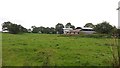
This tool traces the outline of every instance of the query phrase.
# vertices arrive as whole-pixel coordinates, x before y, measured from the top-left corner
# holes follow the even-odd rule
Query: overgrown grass
[[[111,40],[108,38],[91,38],[75,36],[70,37],[70,36],[65,37],[60,35],[54,34],[15,34],[17,35],[11,34],[2,34],[3,40],[2,38],[3,56],[3,66],[112,66],[113,61],[114,59],[110,48],[111,44],[108,40]],[[117,51],[115,47],[115,53],[117,56]]]
[[[77,37],[90,38],[112,38],[112,36],[108,34],[87,34],[82,33],[78,34],[64,34],[59,36],[64,37]]]
[[[0,67],[2,67],[2,34],[0,32]]]

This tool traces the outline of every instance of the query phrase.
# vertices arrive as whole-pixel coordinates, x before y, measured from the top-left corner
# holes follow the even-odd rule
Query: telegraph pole
[[[118,29],[120,29],[120,0],[118,3],[118,9],[117,7],[118,13]],[[119,64],[119,68],[120,68],[120,42],[118,38],[118,47],[117,45],[118,52],[118,56]],[[119,36],[120,36],[120,35],[119,34]]]

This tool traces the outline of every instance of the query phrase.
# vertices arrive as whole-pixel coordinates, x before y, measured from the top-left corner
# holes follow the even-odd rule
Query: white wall
[[[95,31],[80,31],[86,34],[91,34],[95,33]]]

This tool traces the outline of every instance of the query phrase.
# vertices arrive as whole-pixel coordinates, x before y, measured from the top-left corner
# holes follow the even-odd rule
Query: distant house
[[[8,33],[9,32],[7,28],[3,28],[5,29],[2,29],[3,34],[4,33]]]
[[[63,28],[64,35],[65,34],[71,33],[69,32],[74,29],[70,28]]]
[[[85,34],[92,34],[96,32],[92,29],[94,28],[88,28],[84,27],[86,28],[77,27],[77,28],[73,30],[72,28],[63,28],[64,34],[79,34],[81,32]]]
[[[79,33],[81,29],[74,29],[74,30],[71,28],[63,28],[64,34],[79,34]]]
[[[4,30],[4,31],[1,32],[3,33],[8,33],[9,31],[8,30]]]
[[[87,34],[92,34],[96,32],[92,29],[94,28],[92,28],[85,27],[81,29],[81,32]]]

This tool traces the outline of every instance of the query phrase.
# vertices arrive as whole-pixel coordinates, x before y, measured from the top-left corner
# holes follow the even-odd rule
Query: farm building
[[[92,34],[96,32],[92,29],[94,28],[89,28],[85,27],[83,28],[77,28],[73,30],[72,28],[63,28],[64,34],[79,34],[81,32],[87,34]]]
[[[63,28],[64,34],[79,34],[79,33],[81,29],[74,29],[74,30],[71,28]]]
[[[8,33],[9,32],[7,28],[3,28],[5,29],[2,29],[3,34],[4,33]]]
[[[4,30],[4,31],[1,32],[3,33],[8,33],[9,31],[8,30]]]
[[[85,28],[82,28],[81,32],[87,34],[92,34],[96,32],[92,29],[94,28],[83,27]]]

